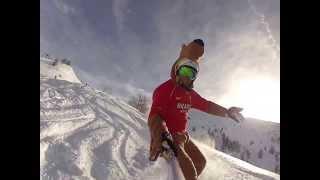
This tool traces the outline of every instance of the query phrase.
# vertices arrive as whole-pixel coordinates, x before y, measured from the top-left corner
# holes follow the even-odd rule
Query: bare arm
[[[228,113],[228,109],[224,108],[224,107],[210,101],[209,100],[209,105],[207,113],[218,116],[225,117],[226,117],[227,113]]]
[[[232,107],[228,109],[225,108],[219,105],[209,101],[209,104],[208,113],[211,114],[223,117],[227,117],[232,119],[233,120],[237,122],[240,122],[244,120],[244,118],[240,112],[242,111],[242,108],[236,107]]]

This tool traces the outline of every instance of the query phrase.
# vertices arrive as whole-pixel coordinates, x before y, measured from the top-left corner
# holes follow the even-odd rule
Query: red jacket
[[[188,125],[187,117],[187,113],[191,107],[205,112],[210,112],[210,109],[212,102],[208,101],[200,96],[195,90],[188,91],[183,88],[179,86],[171,79],[158,86],[153,93],[153,101],[149,115],[149,120],[156,115],[158,115],[165,121],[167,126],[170,133],[183,132],[187,131],[187,123]]]

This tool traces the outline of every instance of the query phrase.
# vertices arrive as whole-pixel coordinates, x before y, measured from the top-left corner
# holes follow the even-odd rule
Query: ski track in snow
[[[137,175],[137,170],[131,165],[132,158],[138,158],[127,149],[134,149],[135,145],[140,148],[148,142],[142,137],[147,137],[146,124],[142,117],[139,113],[122,108],[115,100],[107,99],[102,97],[98,98],[97,95],[88,88],[81,88],[81,85],[61,80],[41,79],[40,103],[41,107],[40,116],[40,125],[41,129],[40,133],[41,153],[41,175],[42,179],[63,179],[69,176],[74,178],[79,176],[83,179],[105,179],[109,177],[111,179],[140,179]],[[73,158],[65,159],[65,154],[69,154]],[[130,139],[131,148],[126,147]],[[135,164],[141,164],[141,157],[139,162],[135,162]],[[148,164],[146,158],[143,163]],[[143,165],[139,168],[148,168]],[[138,153],[138,149],[133,152]],[[145,148],[144,152],[147,152]]]
[[[151,162],[148,160],[149,134],[145,117],[136,110],[121,100],[76,82],[70,82],[66,79],[62,80],[49,78],[43,72],[40,78],[40,174],[42,180],[60,179],[63,180],[75,179],[80,180],[89,180],[94,179],[101,180],[109,179],[124,180],[128,179],[133,180],[147,180],[152,179],[167,180],[171,178],[165,161],[160,159],[156,162]],[[232,162],[227,158],[223,158],[212,150],[205,150],[206,155],[208,155],[208,165],[198,180],[217,179],[281,179],[276,174],[266,175],[262,173],[255,174],[248,170],[232,166]],[[269,178],[272,176],[276,178]]]

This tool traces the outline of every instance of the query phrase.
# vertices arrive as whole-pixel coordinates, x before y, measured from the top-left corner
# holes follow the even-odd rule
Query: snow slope
[[[189,115],[190,118],[189,123],[189,131],[192,137],[208,145],[233,156],[239,158],[257,166],[280,174],[280,124],[278,123],[264,121],[247,118],[243,123],[238,124],[229,119],[210,115],[196,110],[192,110]]]
[[[138,111],[121,100],[102,92],[81,84],[78,78],[77,79],[71,68],[62,67],[58,69],[54,66],[41,65],[40,91],[40,170],[41,179],[45,180],[50,179],[76,179],[80,180],[95,179],[99,180],[112,179],[120,180],[124,179],[137,180],[146,180],[153,179],[166,180],[171,177],[165,161],[161,159],[154,163],[148,161],[148,153],[149,133],[147,127],[146,119]],[[208,147],[208,146],[196,141],[200,148],[205,154],[207,158],[207,166],[199,178],[200,180],[219,179],[280,179],[279,175],[256,167],[237,159]],[[55,79],[51,76],[55,73],[62,74],[61,79]]]

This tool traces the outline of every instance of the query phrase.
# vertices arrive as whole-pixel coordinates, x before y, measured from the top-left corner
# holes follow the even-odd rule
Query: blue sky
[[[58,0],[43,0],[40,7],[40,50],[58,58],[69,58],[81,79],[86,81],[93,86],[101,88],[108,86],[114,94],[127,95],[137,92],[143,92],[150,95],[155,87],[169,78],[170,67],[178,56],[182,43],[186,43],[196,38],[202,38],[205,42],[205,50],[204,59],[200,65],[200,71],[199,78],[195,84],[195,88],[203,97],[226,106],[238,105],[245,106],[240,102],[231,102],[230,97],[242,96],[237,89],[237,83],[252,78],[271,81],[278,85],[280,80],[280,3],[276,0],[178,0],[174,1],[164,0],[159,1],[153,0],[136,1],[130,0],[70,0],[66,1]],[[277,105],[281,102],[274,93],[266,96],[273,99]],[[280,107],[270,113],[280,114]],[[267,92],[255,95],[258,97],[265,96]],[[254,112],[247,115],[255,116]],[[280,92],[280,86],[276,93]],[[260,106],[265,108],[266,104]]]

